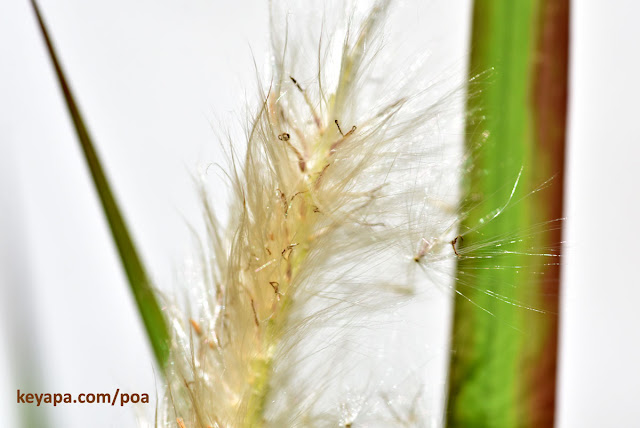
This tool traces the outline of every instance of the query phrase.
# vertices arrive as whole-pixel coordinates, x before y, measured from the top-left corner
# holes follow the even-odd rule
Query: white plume
[[[200,292],[191,317],[174,308],[171,315],[174,335],[166,396],[159,406],[158,426],[215,427],[433,426],[440,424],[444,380],[425,368],[446,350],[429,344],[424,328],[439,329],[446,338],[448,325],[429,325],[432,296],[452,288],[458,218],[458,179],[462,162],[459,135],[450,131],[462,122],[451,113],[460,111],[463,89],[443,84],[420,84],[420,67],[402,69],[383,30],[390,9],[389,1],[327,2],[304,2],[306,6],[271,4],[272,74],[263,88],[253,121],[247,129],[246,149],[232,141],[229,172],[234,198],[229,224],[221,227],[203,189],[208,235],[202,242],[202,260],[197,281]],[[446,371],[438,364],[435,373]]]

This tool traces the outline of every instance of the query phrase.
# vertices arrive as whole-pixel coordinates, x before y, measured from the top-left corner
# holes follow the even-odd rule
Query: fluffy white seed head
[[[174,307],[170,315],[174,333],[166,396],[159,406],[159,426],[218,427],[431,426],[437,418],[438,397],[445,388],[441,381],[430,379],[423,367],[435,353],[419,333],[430,289],[453,287],[452,267],[456,258],[458,179],[462,161],[459,139],[447,131],[461,121],[450,114],[461,109],[462,88],[430,83],[418,85],[412,75],[421,70],[394,67],[393,51],[385,53],[384,25],[389,7],[388,1],[366,2],[326,2],[323,16],[310,6],[308,13],[290,14],[286,3],[272,4],[271,25],[273,75],[264,85],[254,119],[247,130],[246,149],[233,142],[229,172],[234,196],[229,224],[221,226],[203,189],[208,236],[202,240],[201,259],[191,280],[201,290],[189,316]]]

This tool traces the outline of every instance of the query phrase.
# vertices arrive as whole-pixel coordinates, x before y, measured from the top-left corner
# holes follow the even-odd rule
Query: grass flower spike
[[[171,317],[174,336],[167,373],[168,387],[158,423],[163,426],[208,427],[247,427],[348,426],[365,421],[366,426],[426,426],[431,405],[424,389],[424,344],[398,326],[418,320],[422,315],[408,304],[432,284],[452,281],[451,271],[456,255],[457,162],[455,146],[443,139],[447,108],[455,104],[457,92],[434,87],[417,88],[406,70],[394,70],[384,56],[382,31],[389,7],[388,1],[331,4],[336,8],[321,21],[317,14],[287,15],[287,5],[271,5],[272,77],[262,90],[259,108],[247,126],[245,150],[233,142],[229,154],[233,199],[229,224],[221,227],[203,189],[208,235],[202,244],[198,303],[188,315],[174,307]],[[436,383],[430,389],[445,389]]]

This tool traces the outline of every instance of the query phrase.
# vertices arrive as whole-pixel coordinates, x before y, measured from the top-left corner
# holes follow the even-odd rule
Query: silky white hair
[[[159,403],[157,426],[214,427],[434,426],[440,424],[444,380],[430,375],[425,366],[445,349],[434,349],[423,334],[426,327],[448,333],[448,325],[429,325],[432,291],[453,290],[458,215],[459,179],[463,162],[459,128],[465,90],[458,84],[417,80],[421,67],[399,69],[384,31],[390,1],[305,2],[304,7],[282,1],[271,5],[272,74],[262,89],[254,116],[247,127],[245,148],[232,141],[228,152],[233,201],[228,225],[220,226],[205,188],[201,188],[208,234],[200,242],[200,262],[193,266],[190,284],[198,290],[188,311],[169,305],[173,338],[165,398]]]

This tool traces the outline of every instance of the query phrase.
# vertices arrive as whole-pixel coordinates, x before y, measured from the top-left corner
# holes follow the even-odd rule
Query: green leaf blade
[[[35,0],[30,0],[35,13],[52,63],[79,141],[88,166],[115,244],[132,292],[149,338],[157,361],[161,367],[165,366],[168,360],[170,335],[167,323],[146,271],[129,232],[102,166],[94,145],[61,66],[38,6]]]

